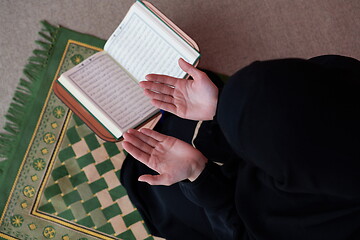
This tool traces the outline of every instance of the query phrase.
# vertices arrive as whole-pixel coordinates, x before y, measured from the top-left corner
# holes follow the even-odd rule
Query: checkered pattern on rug
[[[124,188],[119,182],[120,170],[122,164],[125,158],[125,154],[120,143],[115,143],[105,142],[97,137],[79,118],[73,115],[62,143],[52,171],[42,196],[40,205],[38,210],[58,217],[93,230],[123,239],[154,239],[149,234],[139,213],[134,207],[130,201]]]

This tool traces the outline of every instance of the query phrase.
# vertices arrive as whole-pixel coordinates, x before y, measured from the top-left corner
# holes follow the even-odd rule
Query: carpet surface
[[[26,78],[21,80],[7,116],[6,133],[0,134],[0,157],[5,158],[0,163],[0,239],[61,239],[65,240],[76,239],[155,239],[149,233],[139,213],[130,201],[125,190],[119,182],[120,170],[125,154],[120,144],[105,142],[100,139],[56,97],[52,90],[53,81],[62,73],[96,52],[101,50],[105,41],[91,36],[43,23],[44,27],[40,34],[43,40],[36,42],[41,46],[34,53],[24,71]]]

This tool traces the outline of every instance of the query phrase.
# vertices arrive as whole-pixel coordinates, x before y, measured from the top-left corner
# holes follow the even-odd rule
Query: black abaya
[[[138,208],[154,234],[171,239],[300,239],[360,239],[360,69],[360,62],[354,59],[338,56],[321,56],[310,60],[290,59],[256,62],[241,70],[231,77],[220,96],[216,120],[203,123],[195,143],[198,149],[209,159],[209,163],[195,182],[182,182],[169,187],[156,187],[137,182],[137,177],[144,172],[149,173],[149,169],[132,158],[127,158],[123,167],[121,180],[128,191],[130,198]],[[188,142],[195,123],[179,119],[170,115],[156,128],[160,132],[182,138]],[[188,123],[186,126],[178,125],[182,121]],[[222,163],[221,167],[213,162]]]

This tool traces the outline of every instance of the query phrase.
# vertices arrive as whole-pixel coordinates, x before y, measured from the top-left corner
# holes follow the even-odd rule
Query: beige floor
[[[238,69],[256,60],[287,57],[301,57],[305,58],[322,54],[342,54],[360,59],[360,0],[216,0],[166,0],[160,1],[152,0],[154,4],[186,32],[197,41],[201,49],[202,55],[200,67],[227,74],[232,74]],[[37,33],[40,28],[39,21],[45,19],[54,24],[59,24],[78,31],[91,34],[106,39],[116,27],[124,16],[134,0],[0,0],[0,118],[0,130],[5,122],[4,117],[19,79],[22,75],[22,69],[33,50],[36,46],[34,42],[38,37]]]

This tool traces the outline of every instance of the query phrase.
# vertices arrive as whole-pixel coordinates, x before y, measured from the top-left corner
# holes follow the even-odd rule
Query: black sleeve
[[[240,236],[243,234],[244,228],[237,213],[234,201],[235,185],[234,179],[228,178],[222,171],[221,166],[218,165],[210,161],[201,174],[194,182],[183,182],[179,184],[185,196],[193,202],[204,209],[215,235],[219,239],[240,239]]]
[[[215,117],[213,121],[204,121],[201,126],[195,139],[194,144],[209,160],[205,168],[198,178],[193,182],[187,181],[180,183],[180,187],[185,196],[191,201],[197,205],[203,208],[217,239],[239,239],[243,232],[243,227],[235,208],[234,198],[236,181],[237,166],[241,164],[241,160],[231,148],[221,130]]]

